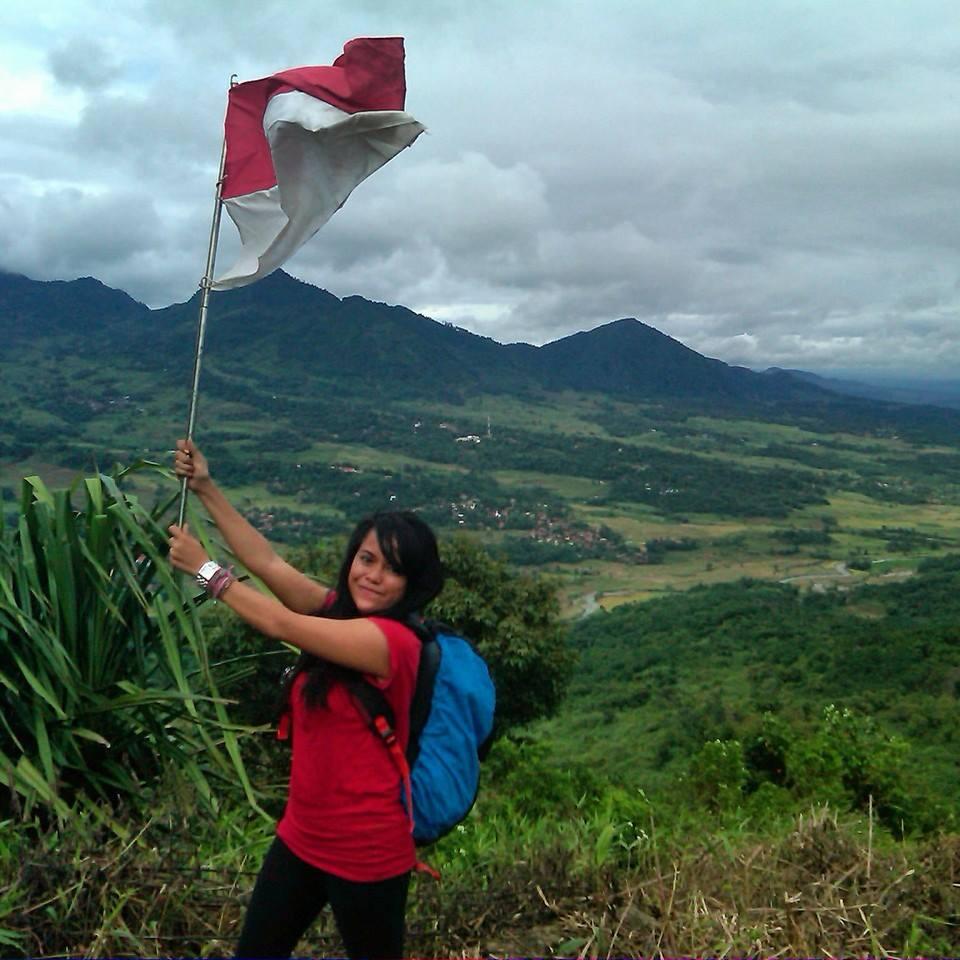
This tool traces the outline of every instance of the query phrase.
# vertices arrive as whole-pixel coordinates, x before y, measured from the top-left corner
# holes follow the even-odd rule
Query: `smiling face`
[[[350,593],[358,612],[363,616],[386,610],[395,605],[404,595],[407,584],[407,577],[395,572],[381,550],[375,529],[371,529],[363,539],[353,559],[348,576],[348,585]]]

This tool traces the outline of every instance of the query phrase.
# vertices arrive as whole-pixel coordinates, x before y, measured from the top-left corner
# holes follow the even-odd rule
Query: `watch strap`
[[[196,580],[199,585],[206,588],[212,578],[221,570],[221,566],[216,561],[210,560],[206,560],[201,566],[196,574]]]

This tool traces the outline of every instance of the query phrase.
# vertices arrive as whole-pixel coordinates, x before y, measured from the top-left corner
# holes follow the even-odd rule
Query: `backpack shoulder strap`
[[[360,713],[373,733],[385,746],[400,775],[402,781],[411,833],[414,828],[410,767],[407,758],[396,737],[394,712],[381,691],[358,675],[349,681],[347,685]]]
[[[349,691],[361,709],[361,714],[377,733],[374,721],[380,716],[385,720],[391,731],[395,730],[396,724],[394,711],[381,690],[366,680],[358,674],[345,683]]]
[[[408,624],[421,641],[421,648],[415,688],[411,702],[410,715],[410,726],[407,751],[408,762],[413,765],[419,754],[420,737],[428,719],[432,703],[434,689],[441,658],[440,646],[437,640],[437,631],[432,623],[416,616]]]

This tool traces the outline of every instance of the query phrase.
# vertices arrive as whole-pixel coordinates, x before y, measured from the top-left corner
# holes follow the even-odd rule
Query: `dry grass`
[[[511,876],[491,880],[491,890],[457,896],[434,894],[445,934],[412,945],[434,955],[625,957],[688,956],[907,956],[958,953],[960,938],[960,837],[954,836],[876,851],[837,821],[836,813],[821,809],[799,819],[790,833],[778,841],[729,846],[707,840],[692,844],[688,851],[659,852],[652,846],[641,864],[627,871],[606,870],[591,878],[573,877],[563,863],[534,861],[518,866]]]
[[[667,849],[651,842],[633,863],[584,871],[568,848],[548,847],[486,876],[481,870],[440,881],[419,880],[412,889],[408,952],[414,956],[568,956],[585,957],[694,956],[907,956],[956,953],[960,943],[960,836],[874,848],[857,827],[840,822],[832,811],[820,809],[798,819],[791,830],[776,841],[731,843],[707,837]],[[48,834],[15,864],[11,876],[0,877],[0,904],[14,890],[21,906],[0,917],[0,928],[23,934],[22,951],[32,956],[177,955],[223,955],[232,949],[262,850],[224,838],[222,863],[196,847],[188,851],[181,824],[152,821],[137,836],[124,841],[105,835],[96,850],[80,850],[84,844]],[[327,921],[299,946],[302,954],[337,956],[343,950]]]

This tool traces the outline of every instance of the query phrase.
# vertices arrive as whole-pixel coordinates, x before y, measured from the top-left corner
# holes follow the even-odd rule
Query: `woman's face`
[[[401,600],[406,590],[407,580],[405,576],[395,572],[381,551],[375,529],[371,529],[364,538],[353,559],[348,576],[348,585],[351,596],[360,615],[367,615],[388,609]]]

